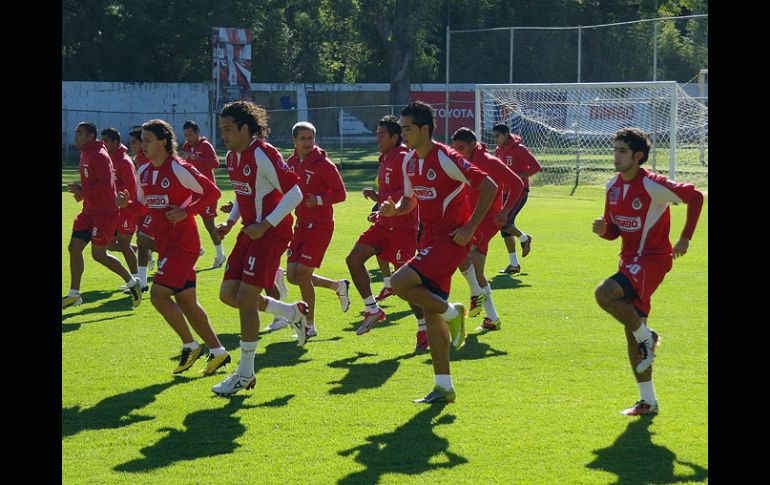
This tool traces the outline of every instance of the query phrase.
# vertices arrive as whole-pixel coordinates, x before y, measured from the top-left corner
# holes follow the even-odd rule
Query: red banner
[[[459,127],[467,127],[475,131],[475,92],[461,91],[449,91],[449,138]],[[411,101],[422,101],[428,103],[433,107],[434,115],[434,138],[443,142],[445,129],[445,119],[447,112],[445,103],[447,94],[443,91],[413,91],[411,94]],[[476,134],[479,139],[481,134]]]
[[[215,107],[217,111],[227,102],[240,99],[251,100],[250,84],[251,80],[251,46],[253,37],[252,32],[248,29],[217,27],[212,27],[212,77],[215,89]]]

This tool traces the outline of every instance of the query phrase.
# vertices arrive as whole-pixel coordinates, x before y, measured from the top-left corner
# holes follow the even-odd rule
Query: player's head
[[[76,126],[75,135],[75,144],[77,148],[80,148],[86,144],[96,139],[97,133],[97,129],[95,124],[91,122],[81,122]]]
[[[101,138],[104,143],[107,150],[110,153],[118,149],[121,143],[121,136],[119,131],[115,128],[107,128],[101,131]]]
[[[402,136],[404,141],[408,148],[412,149],[430,142],[434,128],[434,119],[432,107],[428,104],[421,101],[415,101],[408,105],[402,110],[399,122],[402,129]]]
[[[402,132],[401,126],[398,123],[398,117],[394,115],[386,115],[379,121],[376,136],[376,142],[378,145],[380,153],[387,153],[395,147],[402,143],[401,131]]]
[[[131,128],[129,132],[129,143],[132,150],[133,155],[138,155],[136,154],[142,153],[141,140],[142,128],[140,124]]]
[[[146,122],[142,125],[142,148],[147,157],[153,159],[164,158],[168,155],[175,155],[177,148],[177,141],[173,129],[169,123],[160,119],[154,119]]]
[[[304,121],[302,121],[295,124],[292,129],[292,138],[297,154],[301,157],[303,157],[310,153],[315,145],[316,129],[312,123]]]
[[[498,146],[501,146],[507,142],[510,135],[510,131],[508,126],[503,123],[498,123],[493,126],[492,132],[492,136]]]
[[[200,130],[196,122],[192,120],[189,120],[184,123],[183,128],[183,135],[186,141],[190,143],[194,143],[198,140],[199,136]]]
[[[455,131],[452,137],[452,142],[453,148],[462,154],[465,159],[470,160],[477,143],[477,139],[475,133],[470,128],[462,127]]]
[[[622,172],[634,165],[640,165],[647,160],[651,146],[651,142],[648,135],[638,128],[622,128],[613,135],[614,149],[614,162],[616,170]]]
[[[262,138],[267,137],[270,131],[268,124],[269,120],[268,114],[264,108],[250,101],[242,100],[237,100],[224,105],[219,115],[220,135],[228,149],[238,152],[243,151],[249,144],[254,136]]]

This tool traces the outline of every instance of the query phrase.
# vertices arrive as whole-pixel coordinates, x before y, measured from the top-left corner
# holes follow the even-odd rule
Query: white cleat
[[[294,304],[296,315],[295,320],[288,322],[294,330],[298,341],[298,346],[303,346],[307,339],[307,335],[306,331],[307,327],[307,315],[309,312],[309,307],[305,302],[299,301]]]
[[[270,325],[267,326],[266,331],[272,332],[289,326],[289,322],[284,317],[276,316]]]
[[[213,263],[212,268],[218,268],[220,267],[226,262],[227,258],[224,254],[222,257],[216,256]]]
[[[339,287],[336,293],[340,301],[341,309],[343,313],[348,311],[350,305],[349,292],[350,280],[340,280]]]
[[[243,389],[252,389],[256,384],[255,374],[253,374],[249,377],[243,377],[236,371],[225,379],[225,380],[211,388],[212,392],[220,396],[231,396]]]

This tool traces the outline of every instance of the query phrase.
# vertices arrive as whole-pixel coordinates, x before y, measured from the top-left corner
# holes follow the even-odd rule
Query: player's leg
[[[62,308],[79,305],[83,302],[80,293],[80,288],[82,276],[84,272],[84,263],[83,252],[85,248],[90,240],[90,230],[82,230],[80,231],[73,231],[68,247],[70,272],[70,287],[66,296],[62,297]]]
[[[369,273],[365,266],[366,261],[377,254],[377,250],[372,246],[367,244],[356,243],[346,258],[346,263],[353,283],[362,299],[365,300],[372,296],[371,283]]]
[[[137,256],[138,274],[143,290],[148,287],[148,274],[151,269],[150,267],[152,263],[152,251],[155,251],[154,239],[140,231],[137,234],[136,243],[138,247]]]
[[[631,416],[646,415],[656,415],[659,411],[659,406],[652,377],[653,371],[652,365],[640,374],[635,371],[636,367],[641,360],[642,356],[640,352],[639,345],[632,333],[626,328],[624,333],[626,334],[628,356],[630,365],[639,389],[640,399],[629,408],[621,411],[621,414]],[[657,334],[653,333],[654,340],[657,340]],[[646,326],[646,318],[642,318],[642,319]]]
[[[159,282],[154,282],[150,291],[150,296],[151,302],[156,309],[166,321],[171,328],[178,336],[182,342],[182,350],[179,363],[173,373],[177,374],[189,369],[202,354],[202,349],[197,341],[196,342],[188,326],[181,308],[171,297],[182,288],[176,287],[171,287]]]
[[[138,269],[137,254],[135,253],[131,243],[133,233],[126,233],[118,232],[116,239],[120,252],[122,253],[127,264],[128,269],[134,277],[138,278]]]
[[[391,286],[390,279],[392,275],[390,268],[390,263],[385,259],[377,255],[377,262],[382,276],[383,282],[383,286],[378,294],[375,298],[376,301],[380,301],[394,294]]]
[[[213,268],[217,268],[223,265],[227,259],[222,246],[222,239],[216,231],[215,217],[204,217],[202,213],[202,218],[204,225],[210,236],[216,252],[215,259],[212,266]]]
[[[413,402],[420,403],[428,403],[453,402],[456,396],[450,372],[450,365],[449,350],[451,338],[449,329],[447,324],[440,314],[432,311],[426,311],[425,315],[427,326],[427,334],[430,345],[430,350],[434,373],[434,389],[424,397]]]
[[[475,267],[471,258],[471,255],[476,246],[473,244],[473,249],[466,259],[459,265],[459,270],[469,286],[471,298],[468,314],[469,317],[474,317],[481,313],[486,296],[485,292],[483,291],[477,276],[478,272]]]
[[[287,266],[287,279],[291,284],[299,286],[302,299],[308,306],[307,323],[308,326],[313,326],[315,322],[315,289],[313,283],[313,272],[315,268],[306,266],[297,262],[290,262]]]

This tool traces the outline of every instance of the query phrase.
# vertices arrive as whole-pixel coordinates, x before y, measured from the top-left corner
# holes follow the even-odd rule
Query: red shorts
[[[416,255],[408,261],[409,266],[416,270],[423,278],[429,280],[426,285],[433,292],[447,299],[450,292],[452,275],[461,263],[465,260],[470,250],[470,244],[463,246],[458,246],[448,234],[436,236],[428,234],[423,234]]]
[[[137,231],[136,215],[132,212],[126,209],[120,209],[119,214],[117,230],[118,234],[122,234],[132,235]]]
[[[215,204],[208,206],[205,207],[199,214],[202,219],[210,219],[214,218],[218,215],[217,211],[217,207],[216,202]]]
[[[95,215],[82,212],[75,217],[72,230],[73,232],[90,231],[90,241],[93,245],[102,246],[106,246],[115,239],[115,235],[116,227],[118,223],[118,212]]]
[[[278,235],[269,235],[253,240],[244,233],[239,231],[236,242],[229,255],[225,269],[224,280],[239,280],[245,283],[261,288],[270,288],[274,286],[275,273],[280,265],[281,258],[289,243],[289,238]]]
[[[297,222],[295,229],[293,238],[290,243],[287,255],[287,263],[298,263],[308,267],[320,268],[323,258],[332,238],[334,227],[334,222],[315,222],[309,223],[301,222]]]
[[[141,233],[151,238],[154,238],[154,235],[152,231],[151,225],[152,217],[150,214],[146,214],[143,219],[141,224],[138,225],[137,232]]]
[[[635,297],[630,300],[638,310],[645,314],[649,314],[651,307],[651,296],[663,280],[666,274],[672,268],[672,258],[655,256],[651,257],[644,257],[644,256],[635,261],[631,260],[625,261],[621,258],[619,266],[619,271],[628,279],[636,293]]]
[[[488,252],[489,243],[493,236],[499,232],[500,228],[491,221],[487,221],[485,220],[479,225],[474,233],[474,240],[472,244],[476,245],[477,251],[486,256]]]
[[[397,268],[406,263],[415,253],[417,246],[417,233],[396,229],[390,229],[375,223],[359,237],[357,244],[368,245],[373,247],[377,251],[377,255],[391,263]]]
[[[199,256],[199,252],[178,252],[171,250],[158,255],[157,271],[152,282],[171,288],[180,289],[184,287],[187,281],[196,281],[195,264]]]

